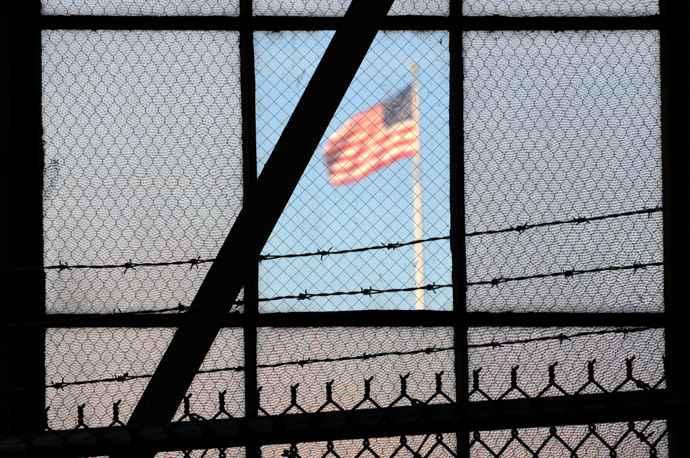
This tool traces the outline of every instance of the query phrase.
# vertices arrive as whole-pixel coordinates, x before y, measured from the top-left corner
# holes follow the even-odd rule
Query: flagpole
[[[417,139],[417,147],[413,157],[413,193],[414,197],[413,201],[414,213],[414,234],[415,240],[421,240],[423,236],[422,197],[421,170],[421,161],[419,139]],[[425,307],[425,290],[421,289],[424,285],[424,274],[423,243],[414,243],[415,258],[416,310],[423,310]],[[411,76],[412,114],[413,119],[417,126],[417,132],[419,132],[419,111],[418,88],[418,67],[416,63],[412,63],[410,67]]]

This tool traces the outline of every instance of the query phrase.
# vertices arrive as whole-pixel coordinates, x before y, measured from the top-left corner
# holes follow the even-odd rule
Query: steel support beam
[[[367,310],[363,311],[269,313],[257,315],[250,320],[258,327],[338,327],[345,326],[368,327],[406,327],[413,326],[436,327],[449,326],[454,316],[452,311]],[[528,313],[508,313],[468,312],[463,316],[464,324],[469,327],[513,326],[522,327],[584,327],[620,326],[663,327],[669,323],[666,313]],[[98,327],[178,327],[184,319],[183,314],[141,314],[93,314],[83,315],[58,314],[47,316],[39,321],[33,321],[0,325],[1,330],[3,326],[24,329],[45,327],[51,328]],[[222,327],[232,327],[247,326],[250,319],[244,313],[230,312],[223,318]]]
[[[667,355],[667,383],[669,387],[683,393],[686,398],[690,393],[690,371],[687,366],[690,355],[690,336],[687,331],[690,320],[687,285],[688,271],[687,263],[690,256],[687,229],[687,216],[690,211],[688,197],[690,190],[687,174],[690,167],[687,151],[688,101],[688,76],[687,65],[689,40],[688,33],[688,3],[669,0],[660,0],[661,19],[661,115],[664,224],[664,303],[668,319],[666,345]],[[686,429],[681,421],[669,421],[669,451],[672,458],[685,456]]]
[[[666,419],[683,412],[688,403],[667,390],[509,400],[427,405],[294,415],[251,417],[241,419],[205,420],[160,424],[153,423],[137,428],[113,427],[42,432],[7,436],[0,441],[0,457],[64,457],[105,455],[122,452],[133,446],[149,450],[162,451],[220,448],[274,444],[290,444],[320,441],[493,430]]]
[[[274,31],[297,30],[338,30],[346,20],[342,17],[304,17],[252,16],[252,18],[207,16],[188,17],[182,16],[76,16],[42,16],[41,27],[48,29],[82,29],[86,30],[99,29],[124,30],[257,30]],[[461,17],[458,13],[451,16],[388,16],[381,24],[382,30],[541,30],[621,30],[638,29],[643,30],[658,29],[660,25],[659,16],[623,17],[595,17],[591,16],[571,17],[511,17],[487,16]]]
[[[389,0],[354,0],[332,40],[260,176],[252,193],[248,198],[191,305],[129,421],[129,425],[139,425],[151,420],[165,423],[171,420],[223,324],[244,283],[247,272],[251,269],[284,209],[338,106],[356,73],[393,1]],[[152,450],[142,454],[134,449],[127,452],[129,456],[152,456]]]

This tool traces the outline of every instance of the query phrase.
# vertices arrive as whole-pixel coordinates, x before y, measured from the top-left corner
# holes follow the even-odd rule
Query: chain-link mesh
[[[643,16],[659,14],[659,0],[572,0],[568,1],[552,0],[463,0],[463,14],[467,16],[489,16],[494,15],[518,17],[523,16]]]
[[[238,32],[146,31],[93,31],[47,30],[43,32],[43,115],[45,154],[44,223],[44,264],[94,264],[185,259],[215,256],[240,209],[242,201],[242,169]],[[172,266],[123,270],[59,270],[46,272],[46,303],[48,312],[71,313],[100,313],[167,308],[191,302],[210,264],[195,266]]]
[[[100,15],[123,16],[201,16],[218,15],[237,16],[239,12],[239,0],[148,0],[144,1],[138,0],[42,0],[42,14],[49,15]]]
[[[668,441],[666,421],[639,421],[639,422],[539,428],[475,432],[470,435],[470,458],[510,458],[539,457],[587,458],[596,457],[668,457]],[[458,452],[456,435],[451,434],[431,434],[418,436],[294,444],[262,447],[262,457],[312,458],[369,456],[382,457],[448,457],[467,456]]]
[[[624,391],[641,389],[636,380],[651,386],[664,379],[664,333],[662,329],[652,329],[631,334],[621,333],[600,334],[569,339],[567,335],[591,331],[591,328],[525,328],[501,327],[497,328],[471,328],[468,332],[470,385],[486,386],[481,391],[473,390],[471,400],[498,399],[505,395],[506,399],[528,396],[576,394],[591,373],[597,383],[584,388],[583,393],[595,393],[605,391]],[[626,360],[634,367],[633,380],[628,380]],[[501,342],[530,340],[534,341],[521,344],[501,345]],[[564,335],[562,339],[536,340],[543,337]],[[555,385],[546,392],[542,392],[549,384],[551,376]],[[520,390],[511,390],[516,382]]]
[[[173,452],[162,452],[155,455],[156,458],[244,458],[246,455],[246,449],[237,447],[239,448],[209,449],[202,449]]]
[[[210,449],[201,449],[172,452],[162,452],[155,455],[156,458],[244,458],[246,455],[246,450],[243,448],[238,448]]]
[[[282,330],[270,328],[262,332],[261,346],[266,347],[265,340],[282,338],[287,344],[268,346],[279,356],[268,355],[259,360],[259,412],[263,416],[341,411],[455,403],[455,382],[452,370],[454,348],[449,341],[425,348],[415,345],[394,346],[382,341],[375,351],[337,351],[350,343],[346,338],[333,343],[322,340],[326,331],[296,331],[312,340],[306,343]],[[629,352],[606,352],[609,348],[590,348],[593,336],[573,335],[586,350],[576,357],[551,362],[548,356],[573,350],[568,338],[543,341],[544,333],[530,331],[531,342],[523,339],[527,333],[508,329],[503,337],[512,334],[517,340],[500,342],[478,339],[470,340],[470,400],[476,402],[597,394],[660,390],[665,388],[665,376],[660,358],[644,345],[657,330],[640,331],[638,342],[629,343]],[[227,331],[219,337],[200,371],[199,376],[228,373],[235,390],[231,392],[222,384],[193,385],[178,412],[177,420],[205,420],[236,417],[241,411],[241,394],[233,374],[242,372],[240,333]],[[81,397],[68,406],[62,391],[71,388],[90,390],[97,385],[105,394],[116,383],[127,385],[139,375],[126,372],[120,380],[85,379],[72,386],[69,381],[49,386],[53,406],[63,410],[63,421],[78,416],[76,427],[82,424],[92,427],[115,424],[127,418],[129,405],[137,399],[104,399]],[[102,335],[90,342],[95,349],[78,358],[51,359],[48,366],[49,376],[60,375],[55,371],[62,370],[70,374],[106,372],[105,366],[122,353],[131,341],[151,352],[152,360],[122,358],[125,366],[132,367],[155,364],[156,343],[152,337],[143,342],[130,339],[135,329],[112,331],[115,338],[125,336],[114,351],[105,351]],[[412,328],[387,328],[356,332],[343,328],[333,328],[329,333],[334,337],[349,336],[368,340],[419,337],[420,331]],[[49,336],[67,347],[79,339],[72,332]],[[210,391],[201,393],[204,403],[193,403],[194,388]],[[91,414],[84,399],[95,402],[101,417]],[[50,423],[57,413],[49,411],[49,426],[69,428],[69,424]],[[492,353],[482,353],[478,348],[500,348]],[[144,332],[158,338],[163,330]],[[547,356],[531,351],[531,346],[537,346]],[[218,367],[221,362],[236,364],[231,367]],[[129,396],[122,390],[113,394]],[[287,356],[287,351],[293,351],[292,359]],[[610,334],[599,334],[605,340]]]
[[[273,364],[286,370],[277,374],[269,371],[259,374],[271,391],[262,394],[259,412],[269,423],[253,433],[270,434],[270,428],[286,428],[294,420],[306,428],[298,414],[318,413],[337,423],[335,413],[354,419],[353,415],[366,414],[368,419],[377,410],[393,413],[392,408],[421,408],[434,419],[441,412],[428,409],[444,408],[438,432],[415,438],[360,439],[329,443],[291,444],[285,456],[325,456],[342,452],[346,456],[360,456],[360,452],[381,456],[407,455],[410,445],[423,456],[455,456],[457,448],[447,408],[454,405],[455,378],[442,370],[452,363],[452,358],[440,355],[453,348],[433,347],[434,351],[392,355],[364,353],[357,367],[348,359],[338,360],[349,343],[342,335],[346,331],[359,342],[378,342],[381,349],[402,348],[388,344],[392,340],[408,342],[425,337],[415,328],[383,328],[358,332],[343,328],[332,328],[331,341],[324,339],[323,330],[293,329],[296,334],[309,334],[307,341],[292,339],[285,330],[266,329],[261,332],[260,351],[266,350],[266,339],[280,344],[267,347],[281,356],[258,362],[261,370]],[[528,413],[556,397],[595,393],[612,397],[630,389],[647,392],[663,389],[665,377],[662,372],[654,373],[654,354],[649,358],[648,342],[658,330],[637,330],[635,342],[621,343],[616,333],[627,336],[630,330],[597,329],[600,338],[611,338],[611,345],[630,345],[630,351],[602,353],[591,350],[591,341],[585,332],[544,340],[552,329],[538,331],[503,328],[500,337],[510,339],[497,342],[494,335],[482,330],[482,337],[470,336],[469,348],[492,348],[500,362],[485,357],[486,366],[473,369],[470,399],[477,402],[467,413],[485,424],[489,417],[500,422],[505,414],[514,420],[516,412],[508,412],[514,405],[497,408],[496,400],[516,399],[531,402]],[[462,436],[469,440],[470,456],[576,456],[668,456],[665,421],[635,422],[603,425],[567,426],[475,432]],[[215,384],[196,378],[201,384],[192,386],[172,424],[160,425],[161,432],[191,422],[195,425],[187,434],[203,433],[214,421],[223,420],[241,436],[257,418],[241,427],[242,401],[232,389],[241,390],[241,380],[226,379],[226,384]],[[57,387],[48,412],[48,427],[91,431],[92,437],[85,444],[82,437],[72,444],[82,447],[112,430],[120,427],[120,434],[131,434],[123,426],[128,414],[127,404],[137,399],[119,399],[108,412],[104,403],[115,400],[106,392],[113,385],[101,385],[103,392],[89,397],[72,400],[71,416],[61,389]],[[128,358],[125,350],[139,333],[154,336],[147,342],[134,344],[153,355],[161,349],[150,343],[171,335],[171,330],[93,329],[92,355],[101,354],[78,362],[87,372],[100,363],[128,361],[134,365],[149,364],[149,360]],[[572,350],[571,339],[582,340],[583,356],[601,358],[602,371],[593,369],[596,360],[589,360],[587,372],[565,362],[559,370],[545,359],[534,364],[527,360],[541,353],[558,355]],[[201,370],[213,369],[217,362],[241,353],[241,334],[228,330],[221,335]],[[74,330],[55,330],[49,337],[53,346],[61,345],[66,349],[81,338],[80,349],[90,340]],[[108,330],[119,343],[116,352],[105,347],[113,342],[103,342]],[[510,389],[503,393],[496,390],[507,373],[511,377]],[[528,378],[520,377],[513,362],[527,366]],[[291,350],[295,357],[322,358],[309,361],[283,358]],[[576,397],[573,401],[564,414],[578,412]],[[280,446],[264,446],[264,452],[275,453]],[[551,348],[530,349],[531,344],[544,345],[548,341]],[[68,366],[76,361],[51,361],[48,365],[62,364]],[[652,397],[644,397],[640,408],[647,408]],[[52,409],[56,404],[62,417],[56,420]],[[427,330],[449,335],[443,328]],[[401,351],[420,348],[407,344]],[[300,367],[297,373],[289,373],[291,367]],[[487,376],[476,377],[485,367]],[[223,457],[222,450],[208,451]],[[321,382],[321,390],[317,393],[315,382]],[[99,402],[96,412],[89,406]],[[237,447],[232,453],[242,453],[243,449]],[[191,402],[196,395],[202,402]],[[372,437],[364,430],[361,437]],[[243,362],[237,358],[236,370]],[[212,389],[221,390],[215,397]],[[398,373],[411,369],[417,372]]]
[[[264,254],[309,251],[414,240],[413,172],[412,159],[399,160],[351,184],[336,186],[329,184],[326,164],[320,148],[315,154],[264,250]],[[410,65],[417,62],[419,68],[419,105],[424,237],[449,235],[448,70],[447,32],[385,32],[377,36],[321,143],[350,117],[396,94],[411,82]],[[257,154],[260,167],[264,164],[329,42],[332,32],[282,32],[257,34],[255,39],[257,124]],[[260,273],[260,295],[266,297],[310,291],[349,291],[372,287],[379,289],[415,286],[414,246],[409,246],[402,249],[336,256],[262,261]],[[261,304],[262,311],[302,311],[372,309],[414,309],[415,292],[370,296],[316,299],[306,302],[289,301]],[[450,253],[448,240],[424,243],[424,265],[425,283],[450,283]],[[429,309],[451,309],[450,291],[426,294],[426,304]]]
[[[162,328],[75,328],[49,330],[46,337],[46,379],[49,384],[58,383],[57,388],[47,389],[48,425],[55,429],[67,429],[76,427],[77,406],[84,405],[84,420],[90,427],[107,426],[113,422],[113,404],[119,402],[117,419],[126,423],[174,334],[174,329]],[[194,414],[209,418],[218,412],[218,393],[224,391],[225,407],[228,413],[234,416],[241,416],[244,412],[244,374],[242,368],[244,364],[243,334],[241,329],[225,329],[219,334],[204,361],[201,370],[206,371],[230,365],[238,369],[230,371],[203,373],[196,375],[189,389],[191,396],[189,402]],[[74,382],[87,382],[99,379],[111,379],[94,383],[70,384]],[[175,419],[183,416],[183,406],[179,407]]]
[[[469,458],[519,458],[530,457],[571,458],[616,457],[623,458],[668,457],[668,427],[665,421],[647,420],[627,423],[614,423],[490,431],[478,431],[469,434]],[[291,444],[279,444],[261,447],[262,458],[293,458],[368,457],[391,458],[395,457],[424,458],[468,456],[458,451],[457,437],[453,434],[430,434],[423,435]],[[220,452],[216,450],[197,451],[160,453],[157,457],[207,456],[216,457]],[[227,456],[238,456],[244,449],[226,449]]]
[[[364,456],[369,457],[442,457],[457,456],[457,443],[455,434],[431,434],[414,436],[377,438],[358,440],[344,440],[328,442],[320,442],[293,444],[281,444],[262,447],[260,455],[264,458],[276,458],[280,457],[293,458],[354,457]]]
[[[578,32],[466,32],[463,38],[464,71],[466,231],[470,232],[657,207],[661,206],[661,157],[659,59],[659,33],[654,31]],[[642,214],[582,224],[564,225],[467,238],[467,276],[469,282],[505,277],[662,261],[662,223],[661,214]],[[514,311],[658,311],[663,309],[663,267],[640,270],[617,271],[567,278],[538,279],[497,286],[472,287],[468,291],[469,310]]]
[[[260,328],[258,334],[258,384],[261,388],[261,407],[269,414],[276,415],[290,407],[286,402],[286,393],[291,386],[299,385],[297,401],[301,409],[312,412],[318,410],[327,400],[324,386],[332,381],[333,400],[343,409],[351,409],[363,399],[363,380],[373,378],[370,394],[381,404],[391,404],[400,394],[400,374],[409,374],[405,382],[410,395],[416,399],[426,399],[434,393],[435,387],[434,373],[445,372],[444,387],[447,393],[454,393],[455,387],[454,366],[454,355],[452,351],[433,353],[395,354],[355,360],[262,368],[263,365],[300,360],[325,360],[353,356],[370,355],[394,351],[402,353],[429,347],[440,347],[453,348],[453,332],[451,328]],[[334,405],[329,405],[327,410],[333,409]]]
[[[253,11],[255,15],[264,16],[305,16],[320,17],[343,16],[352,0],[253,0]],[[449,0],[430,0],[426,1],[412,0],[395,0],[388,15],[442,16],[447,16],[449,12]]]
[[[638,421],[627,423],[614,423],[591,425],[565,426],[546,428],[537,428],[479,432],[471,433],[471,458],[507,458],[540,457],[586,458],[595,457],[668,457],[668,444],[667,423],[663,421]]]

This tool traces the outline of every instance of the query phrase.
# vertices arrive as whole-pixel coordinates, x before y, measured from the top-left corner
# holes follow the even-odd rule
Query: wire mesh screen
[[[246,456],[246,452],[245,448],[236,447],[238,448],[208,449],[201,449],[171,452],[162,452],[155,455],[156,458],[243,458]]]
[[[124,16],[193,16],[222,15],[235,16],[239,14],[239,0],[150,0],[144,1],[130,0],[42,0],[42,14],[49,15],[101,15]]]
[[[319,458],[328,456],[355,457],[363,456],[370,457],[442,457],[457,456],[457,443],[455,434],[431,434],[402,437],[389,437],[360,440],[346,440],[327,442],[319,442],[295,444],[281,444],[261,447],[261,454],[262,458],[284,457],[299,458]]]
[[[541,0],[463,0],[463,13],[468,16],[489,16],[493,15],[508,16],[643,16],[659,14],[659,0],[577,0],[563,1]]]
[[[264,250],[264,254],[273,254],[360,247],[417,240],[415,227],[421,227],[424,238],[449,236],[448,107],[448,40],[446,32],[387,32],[378,34],[335,116]],[[413,62],[419,66],[419,153],[421,160],[422,225],[415,222],[413,164],[411,158],[402,158],[346,184],[334,184],[329,179],[329,166],[322,153],[332,133],[358,113],[386,103],[397,94],[402,94],[411,82],[410,66]],[[305,292],[359,291],[363,288],[392,289],[415,287],[417,269],[414,246],[410,245],[401,248],[343,255],[262,261],[260,268],[260,296],[267,297]],[[278,33],[256,33],[255,38],[257,124],[257,154],[260,167],[264,164],[305,88],[331,37],[333,32],[282,32]],[[316,298],[309,301],[278,301],[261,304],[262,311],[309,311],[375,309],[414,309],[415,292],[395,292],[383,295]],[[448,240],[424,243],[423,264],[424,284],[450,284],[450,257]],[[451,309],[451,298],[448,289],[425,295],[428,309]]]
[[[668,442],[667,425],[665,421],[649,420],[626,423],[616,423],[489,431],[477,431],[469,434],[469,457],[480,458],[562,457],[567,458],[614,457],[668,457]],[[419,436],[409,436],[356,440],[275,445],[262,447],[262,457],[319,458],[334,456],[370,456],[386,458],[399,457],[447,457],[468,456],[459,452],[456,436],[452,434],[430,434]]]
[[[173,452],[162,452],[155,455],[156,458],[243,458],[246,456],[246,452],[245,448],[236,447],[238,448],[208,449],[201,449]]]
[[[156,368],[174,333],[174,328],[75,328],[71,329],[49,329],[46,336],[46,404],[48,408],[48,426],[55,429],[68,429],[78,427],[79,409],[83,405],[83,421],[90,427],[109,426],[115,419],[126,423]],[[241,329],[224,329],[217,337],[189,389],[189,408],[198,416],[210,418],[219,412],[219,393],[225,391],[223,399],[226,413],[235,416],[244,415],[244,365],[243,334]],[[184,417],[184,406],[180,405],[175,420]]]
[[[663,309],[663,293],[661,191],[659,35],[657,31],[575,32],[468,32],[464,35],[465,193],[467,233],[486,232],[509,228],[513,231],[484,234],[467,238],[467,282],[481,284],[468,288],[468,309],[489,311],[658,311]],[[535,228],[527,226],[561,220],[569,223]]]
[[[266,16],[313,16],[318,17],[343,16],[350,4],[350,0],[278,0],[254,0],[253,5],[253,11],[255,15]],[[449,0],[441,0],[420,1],[415,0],[395,0],[388,15],[448,16]]]
[[[91,31],[47,30],[43,32],[43,114],[45,157],[44,196],[44,261],[46,265],[97,265],[171,261],[215,257],[242,205],[242,169],[238,32],[148,31]],[[167,308],[190,303],[210,264],[201,264],[191,269],[189,264],[138,268],[60,269],[46,272],[46,308],[51,313],[100,313]]]
[[[261,406],[268,415],[275,415],[283,412],[298,413],[304,411],[351,409],[361,404],[363,408],[391,404],[400,396],[402,382],[411,398],[426,400],[436,392],[436,374],[443,373],[442,381],[444,391],[454,398],[455,386],[453,342],[453,328],[260,328],[258,334],[258,384],[261,388]],[[289,404],[291,386],[294,391],[297,407]],[[410,405],[411,399],[399,399],[400,405]],[[362,402],[366,389],[372,398]],[[330,403],[328,393],[332,393],[334,404]],[[438,402],[448,402],[443,397]]]
[[[472,388],[471,400],[499,399],[624,391],[664,387],[665,374],[664,363],[665,342],[663,329],[631,328],[502,328],[470,328],[468,332],[470,383]]]
[[[667,422],[658,420],[623,423],[612,423],[592,425],[585,425],[475,432],[471,434],[471,454],[472,458],[559,457],[567,458],[606,457],[668,457],[668,445]]]

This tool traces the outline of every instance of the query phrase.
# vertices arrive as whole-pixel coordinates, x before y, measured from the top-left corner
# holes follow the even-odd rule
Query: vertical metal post
[[[419,135],[417,139],[416,151],[412,158],[413,168],[413,186],[414,238],[420,241],[423,237],[422,191],[422,182],[420,144]],[[425,291],[421,289],[424,285],[424,273],[423,242],[414,244],[415,258],[416,310],[423,310],[425,307]],[[411,78],[412,112],[413,120],[417,126],[418,136],[420,131],[419,122],[419,106],[418,65],[414,63],[410,66]]]
[[[450,226],[452,262],[453,308],[455,317],[454,324],[455,367],[456,383],[456,398],[458,402],[467,401],[469,392],[468,381],[469,370],[467,336],[466,281],[465,218],[464,172],[463,119],[463,71],[462,30],[458,25],[462,17],[462,2],[450,2],[451,27],[449,31],[449,104],[450,178]],[[469,457],[469,434],[457,431],[458,457]]]
[[[240,17],[243,25],[240,31],[240,53],[242,128],[244,202],[248,202],[252,196],[257,180],[256,135],[255,90],[254,30],[252,26],[252,0],[240,0]],[[243,328],[245,371],[245,416],[249,417],[257,415],[258,409],[257,382],[257,343],[258,283],[259,267],[258,260],[246,270],[244,289],[244,297],[246,301],[244,308],[245,319]],[[260,446],[247,446],[245,452],[247,458],[257,458],[261,456]]]
[[[3,28],[3,61],[5,65],[3,71],[3,113],[1,127],[5,130],[0,185],[5,202],[2,209],[2,223],[0,227],[0,260],[2,267],[17,268],[43,265],[42,191],[43,179],[43,164],[41,104],[41,41],[39,25],[40,2],[36,0],[21,2],[7,2],[3,4]],[[0,379],[0,434],[7,431],[41,430],[45,409],[44,329],[40,327],[10,327],[14,324],[42,320],[45,312],[44,271],[38,269],[11,272],[3,275],[0,280],[2,290],[0,322],[11,326],[0,329],[0,344],[3,351],[3,375]]]
[[[689,188],[687,176],[690,165],[687,155],[686,137],[687,125],[687,89],[688,73],[686,69],[687,51],[690,42],[684,21],[689,11],[687,3],[668,0],[660,0],[661,17],[661,111],[664,225],[664,303],[667,316],[666,338],[668,387],[687,399],[690,394],[690,372],[687,367],[690,350],[690,340],[687,330],[690,319],[687,295],[687,261],[689,254],[686,220],[690,210],[688,203]],[[669,418],[669,453],[671,457],[685,456],[684,434],[685,430],[679,417]]]

